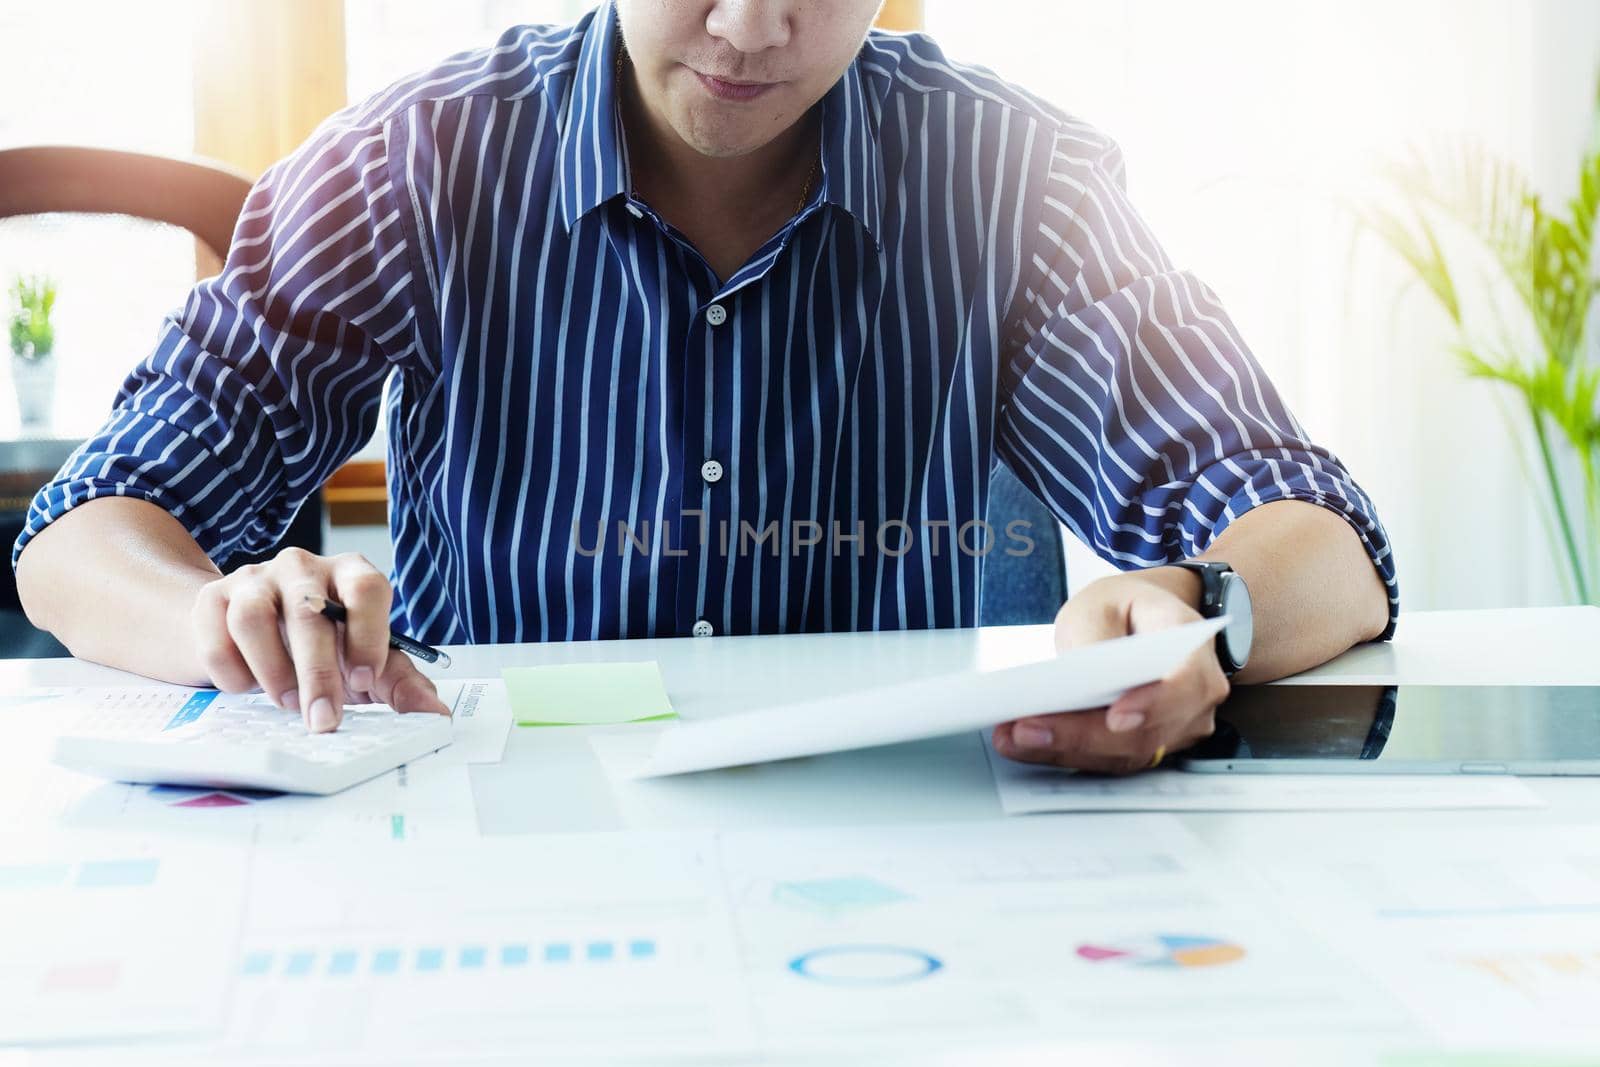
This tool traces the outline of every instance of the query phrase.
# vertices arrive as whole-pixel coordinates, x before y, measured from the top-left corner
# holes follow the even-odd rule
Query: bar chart
[[[657,942],[648,936],[622,939],[594,939],[583,941],[516,941],[438,945],[318,948],[252,949],[243,955],[237,972],[243,979],[333,979],[366,976],[379,978],[426,974],[504,972],[540,967],[575,968],[589,966],[624,967],[657,962],[659,951]]]

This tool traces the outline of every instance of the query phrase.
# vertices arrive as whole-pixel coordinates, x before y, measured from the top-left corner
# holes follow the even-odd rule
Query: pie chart
[[[1246,956],[1246,950],[1237,944],[1213,937],[1182,934],[1159,934],[1129,939],[1118,939],[1115,943],[1079,945],[1075,952],[1080,959],[1096,964],[1170,968],[1202,968],[1233,964]]]

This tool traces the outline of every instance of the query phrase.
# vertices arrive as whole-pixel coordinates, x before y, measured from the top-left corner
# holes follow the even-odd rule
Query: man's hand
[[[259,687],[282,708],[299,711],[310,730],[320,733],[337,729],[345,703],[386,703],[396,710],[450,714],[433,685],[405,654],[389,650],[389,614],[393,593],[388,580],[365,559],[355,554],[328,558],[289,548],[267,563],[249,566],[204,585],[194,599],[190,628],[209,677],[220,690],[243,693]],[[338,626],[306,604],[307,595],[337,599],[347,609],[347,623]]]
[[[1214,711],[1230,691],[1213,646],[1209,641],[1174,674],[1163,680],[1128,692],[1106,709],[1028,718],[994,728],[993,745],[1002,756],[1021,761],[1050,764],[1099,773],[1128,774],[1154,766],[1158,755],[1188,747],[1214,732]],[[1062,650],[1137,633],[1145,633],[1199,621],[1200,580],[1195,574],[1173,567],[1121,574],[1095,582],[1070,599],[1056,617],[1056,645]]]

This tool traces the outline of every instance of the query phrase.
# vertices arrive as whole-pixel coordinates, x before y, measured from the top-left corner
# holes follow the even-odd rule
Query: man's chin
[[[709,143],[694,141],[688,141],[689,146],[702,156],[714,159],[735,159],[748,155],[760,147],[759,145]]]
[[[776,134],[773,126],[760,126],[749,121],[729,122],[725,116],[691,114],[683,121],[674,124],[679,137],[698,153],[710,158],[729,159],[750,154],[771,143]]]

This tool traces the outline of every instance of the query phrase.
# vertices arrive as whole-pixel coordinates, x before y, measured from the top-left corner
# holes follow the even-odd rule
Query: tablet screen
[[[1217,712],[1218,734],[1185,754],[1189,760],[1261,761],[1276,760],[1365,762],[1372,771],[1381,765],[1484,764],[1467,770],[1516,770],[1523,765],[1600,760],[1600,688],[1569,686],[1496,687],[1267,685],[1237,687]]]

